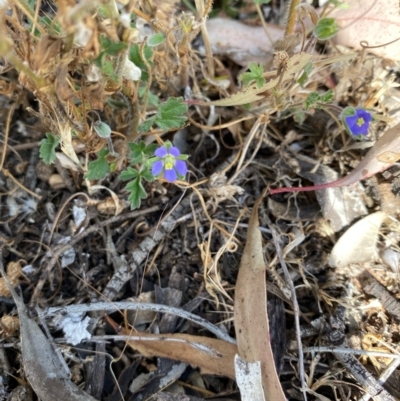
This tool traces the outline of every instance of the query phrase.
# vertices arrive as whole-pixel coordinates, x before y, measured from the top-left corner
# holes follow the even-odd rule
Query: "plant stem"
[[[291,34],[293,34],[297,17],[297,11],[296,9],[300,2],[300,0],[291,0],[288,9],[286,17],[286,22],[285,37]]]

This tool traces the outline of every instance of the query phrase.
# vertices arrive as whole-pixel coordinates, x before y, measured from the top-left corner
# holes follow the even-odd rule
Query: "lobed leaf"
[[[92,180],[99,180],[105,178],[110,171],[110,166],[108,160],[106,158],[109,152],[107,149],[103,149],[96,153],[98,159],[89,163],[88,171],[85,175],[85,179]]]
[[[40,144],[40,156],[44,162],[44,163],[49,164],[53,163],[54,162],[56,158],[56,154],[55,150],[59,143],[60,142],[58,137],[53,135],[50,133],[46,133],[46,138],[43,139]]]

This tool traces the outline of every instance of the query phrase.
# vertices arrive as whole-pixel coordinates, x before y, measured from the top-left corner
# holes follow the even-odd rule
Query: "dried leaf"
[[[61,362],[60,358],[36,322],[29,317],[27,308],[10,283],[5,273],[2,260],[2,255],[0,250],[0,271],[7,285],[17,307],[20,322],[21,344],[22,357],[25,374],[32,388],[39,398],[44,401],[97,401],[92,397],[86,393],[73,383],[69,378],[69,373],[65,365]]]
[[[346,9],[341,9],[337,8],[329,15],[334,17],[339,27],[339,32],[334,39],[336,43],[351,47],[358,49],[362,48],[359,42],[366,41],[370,47],[367,51],[382,57],[397,61],[400,60],[400,29],[399,6],[398,0],[351,0],[346,2],[350,7]],[[377,47],[384,44],[386,46]],[[387,44],[393,41],[391,44]]]
[[[329,265],[333,267],[344,267],[352,263],[361,263],[376,260],[378,255],[377,248],[378,237],[381,225],[386,219],[386,213],[382,212],[377,212],[369,215],[356,223],[343,234],[333,248],[329,261]]]
[[[140,332],[142,333],[134,333],[135,337],[140,336],[140,340],[133,338],[127,341],[131,347],[147,357],[162,357],[184,362],[200,368],[203,373],[209,374],[213,374],[235,378],[234,367],[234,357],[237,352],[236,345],[221,340],[205,337],[196,336],[184,334],[166,334],[158,335]],[[120,327],[107,316],[107,322],[116,328]],[[129,335],[133,333],[126,329],[122,329],[125,335]]]
[[[246,66],[251,62],[255,62],[265,64],[272,59],[273,45],[277,40],[282,38],[284,33],[283,29],[275,25],[269,24],[268,31],[272,39],[272,44],[268,39],[262,27],[258,26],[250,26],[236,20],[220,18],[213,18],[208,20],[206,25],[209,39],[214,54],[222,54],[226,55],[242,66]]]
[[[270,340],[267,306],[267,297],[265,273],[265,266],[262,249],[262,239],[259,225],[258,212],[256,203],[249,224],[246,244],[240,266],[236,284],[234,314],[235,328],[238,347],[240,357],[248,362],[261,362],[263,389],[267,401],[286,401],[276,370]]]
[[[72,131],[71,127],[68,123],[63,125],[60,123],[59,125],[61,149],[63,153],[73,161],[77,166],[82,167],[82,166],[75,152],[72,142]]]

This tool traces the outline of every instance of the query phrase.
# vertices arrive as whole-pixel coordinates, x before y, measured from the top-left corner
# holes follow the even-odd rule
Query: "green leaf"
[[[143,199],[147,198],[147,194],[143,186],[141,181],[141,177],[138,177],[126,185],[125,189],[127,189],[130,193],[128,199],[131,203],[131,208],[132,210],[140,207],[141,201],[141,199]]]
[[[308,79],[310,73],[311,73],[313,66],[312,62],[308,62],[304,68],[302,74],[298,80],[298,82],[303,88],[306,83]]]
[[[331,38],[337,34],[339,30],[339,28],[334,18],[323,18],[318,21],[318,23],[314,29],[314,34],[318,39],[323,40],[327,40]]]
[[[242,74],[239,76],[239,80],[243,82],[243,85],[247,87],[248,86],[252,83],[255,82],[258,88],[260,88],[264,85],[266,80],[263,76],[264,71],[264,67],[260,64],[255,63],[251,63],[250,62],[249,67],[250,72],[246,72]]]
[[[159,103],[159,98],[150,91],[148,93],[148,104],[153,106],[158,107]],[[142,98],[143,97],[145,93],[147,88],[144,86],[140,86],[138,92],[140,98]]]
[[[146,82],[148,81],[148,73],[146,65],[143,61],[140,54],[140,48],[139,44],[135,44],[130,48],[129,55],[129,59],[138,67],[142,70],[141,81]],[[151,66],[153,65],[152,59],[153,55],[153,51],[151,47],[147,45],[145,45],[143,49],[143,53],[148,64]]]
[[[301,126],[304,122],[306,118],[306,114],[304,111],[297,108],[291,110],[293,113],[293,118],[295,122]]]
[[[140,176],[144,178],[145,180],[149,182],[154,181],[155,178],[152,173],[149,169],[150,168],[146,167],[140,172]]]
[[[137,143],[128,143],[128,145],[131,151],[130,158],[131,165],[132,164],[142,163],[144,161],[149,157],[154,156],[154,151],[158,148],[158,144],[152,144],[146,145],[144,141],[143,140]]]
[[[309,108],[319,101],[320,97],[318,93],[319,92],[311,92],[308,96],[305,102],[305,109],[308,110],[309,110]]]
[[[110,167],[109,163],[106,158],[109,152],[107,149],[102,149],[96,153],[98,159],[89,163],[88,168],[88,172],[84,175],[85,179],[92,180],[99,180],[105,178],[110,171]]]
[[[329,90],[323,94],[319,94],[318,92],[313,92],[309,94],[305,102],[305,109],[307,110],[312,107],[320,108],[323,106],[316,104],[319,103],[328,103],[332,101],[334,96],[334,91],[331,89]]]
[[[157,33],[153,35],[147,40],[147,45],[151,47],[153,47],[157,46],[161,44],[165,41],[166,38],[165,38],[164,34],[160,33]]]
[[[165,131],[175,128],[181,127],[187,119],[185,115],[189,107],[184,103],[182,98],[177,98],[171,97],[166,102],[159,105],[158,111],[155,117],[155,124],[160,128]]]
[[[148,157],[154,156],[154,154],[155,150],[160,146],[155,143],[153,143],[148,145],[147,145],[145,149],[144,150],[144,154]]]
[[[59,137],[55,136],[50,133],[46,133],[46,138],[43,139],[40,144],[40,156],[44,162],[44,163],[49,164],[53,163],[56,158],[55,148],[58,146],[59,142]]]
[[[270,3],[271,0],[253,0],[253,3],[256,4],[266,4]]]
[[[153,118],[148,119],[138,126],[138,131],[141,132],[148,132],[153,124],[154,124],[155,117],[151,117]]]
[[[127,43],[123,42],[115,42],[110,39],[104,35],[100,35],[100,46],[103,51],[108,55],[112,56],[116,56],[124,50],[128,48],[128,47]]]
[[[114,67],[113,63],[109,60],[105,59],[103,59],[100,67],[103,73],[108,76],[112,76],[115,75],[114,72]]]
[[[146,147],[146,145],[144,141],[140,141],[139,143],[128,143],[128,145],[131,151],[130,158],[130,162],[133,164],[141,163],[143,161],[144,157],[144,153],[143,153]]]
[[[320,101],[324,103],[329,103],[333,100],[334,96],[334,91],[331,89],[330,89],[324,94],[320,95]]]
[[[128,167],[127,170],[123,171],[120,175],[119,178],[124,181],[130,180],[138,177],[140,174],[137,170],[132,168],[133,167]]]
[[[144,132],[149,131],[152,125],[155,124],[162,130],[167,131],[175,128],[179,128],[183,125],[187,118],[185,115],[189,107],[184,103],[182,98],[176,98],[170,97],[166,102],[162,103],[158,106],[158,110],[156,115],[150,118],[140,125],[138,128],[139,131]]]

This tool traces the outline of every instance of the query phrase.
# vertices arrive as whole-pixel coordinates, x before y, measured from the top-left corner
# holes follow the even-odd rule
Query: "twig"
[[[385,383],[386,381],[397,368],[398,367],[400,363],[400,359],[396,359],[387,367],[377,381],[381,384]],[[371,398],[369,394],[365,394],[359,401],[367,401]]]
[[[386,352],[371,351],[358,349],[342,348],[333,348],[329,346],[317,346],[313,347],[307,347],[303,349],[304,353],[308,352],[317,353],[315,352],[343,353],[357,355],[364,355],[370,357],[385,357],[389,358],[400,361],[400,353],[398,355]]]
[[[122,215],[114,216],[98,224],[92,226],[87,229],[81,233],[71,239],[69,243],[65,245],[61,245],[57,247],[53,250],[53,255],[43,271],[40,277],[37,285],[33,293],[31,303],[35,303],[43,287],[50,272],[56,263],[58,258],[66,251],[68,250],[88,235],[95,232],[101,228],[113,223],[131,218],[134,218],[139,216],[148,214],[160,210],[160,206],[154,206],[144,210],[135,211],[128,213]]]
[[[188,320],[205,328],[222,340],[232,343],[236,343],[236,341],[223,331],[216,326],[210,323],[206,320],[196,315],[179,308],[163,305],[148,303],[122,302],[115,302],[111,303],[107,302],[97,302],[99,303],[70,305],[58,307],[51,307],[45,310],[40,311],[39,316],[46,317],[61,314],[78,314],[96,311],[104,311],[108,313],[113,313],[122,310],[141,310],[172,314]]]
[[[345,308],[338,306],[333,316],[330,317],[329,324],[325,329],[327,333],[323,338],[334,347],[333,352],[335,356],[355,378],[366,393],[376,401],[396,401],[382,386],[373,376],[359,361],[352,353],[335,352],[337,347],[346,347],[348,346],[345,334],[345,326],[344,322]]]
[[[291,34],[293,34],[295,27],[296,20],[297,16],[297,12],[296,8],[299,4],[301,0],[291,0],[288,9],[286,17],[285,37]]]
[[[271,231],[277,255],[282,269],[290,289],[293,306],[294,317],[296,330],[296,337],[298,348],[298,364],[299,374],[301,385],[301,390],[303,393],[304,400],[307,401],[307,394],[306,396],[307,386],[305,377],[304,366],[304,357],[301,339],[300,315],[300,311],[299,306],[297,301],[296,292],[295,288],[290,276],[288,269],[284,260],[282,250],[280,246],[277,233],[271,222],[267,216],[264,216]]]
[[[265,21],[264,15],[263,15],[261,7],[259,3],[257,2],[256,1],[255,5],[260,19],[265,33],[271,45],[275,44],[274,43],[271,36],[268,31],[268,27]]]
[[[131,262],[122,266],[114,274],[106,286],[102,295],[108,300],[114,300],[116,296],[124,285],[128,281],[132,278],[137,268],[145,261],[149,254],[162,240],[166,236],[176,227],[178,218],[182,215],[188,201],[187,199],[181,203],[176,205],[174,210],[165,218],[160,222],[155,231],[142,238],[142,240],[135,251],[131,254],[132,258]]]

